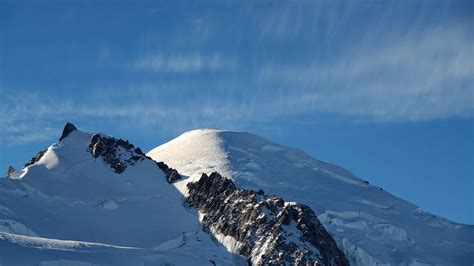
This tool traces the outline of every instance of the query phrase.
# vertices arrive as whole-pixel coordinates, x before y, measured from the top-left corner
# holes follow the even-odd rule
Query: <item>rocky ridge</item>
[[[128,140],[118,139],[97,133],[97,134],[92,135],[90,143],[88,149],[91,154],[96,158],[100,157],[108,164],[113,168],[115,172],[119,174],[123,172],[129,165],[133,165],[137,162],[148,158],[141,150],[141,149],[128,142]]]
[[[187,185],[189,193],[187,198],[188,204],[195,208],[203,215],[202,222],[205,229],[229,249],[228,245],[221,240],[230,238],[234,246],[231,251],[247,258],[250,265],[349,265],[344,255],[338,248],[334,240],[321,224],[315,214],[308,206],[300,204],[287,202],[277,196],[264,195],[263,190],[256,191],[240,189],[236,187],[232,181],[215,172],[210,175],[203,174],[198,181]],[[113,169],[116,174],[121,174],[129,167],[143,160],[152,160],[165,173],[165,177],[169,185],[183,179],[177,170],[170,167],[165,162],[157,162],[143,153],[140,148],[136,147],[127,140],[120,139],[97,133],[91,136],[87,151],[96,159],[101,159]],[[73,124],[67,123],[61,136],[60,141],[67,137],[71,132],[77,129]],[[27,163],[25,167],[34,164],[41,159],[46,150],[40,152]]]
[[[168,183],[174,183],[180,180],[181,178],[181,176],[176,169],[171,168],[166,164],[163,162],[156,162],[157,166],[165,173],[165,177]],[[151,157],[150,159],[152,160]]]
[[[48,150],[46,149],[42,150],[41,150],[33,157],[26,163],[24,164],[24,168],[28,167],[29,166],[34,164],[40,160],[46,152]]]
[[[247,257],[250,263],[256,265],[283,265],[287,264],[296,265],[349,265],[344,255],[338,248],[334,240],[320,223],[315,214],[308,206],[296,203],[286,202],[278,196],[272,196],[264,195],[263,191],[251,191],[237,188],[231,180],[223,177],[215,172],[210,175],[203,174],[199,181],[187,184],[189,195],[187,201],[203,215],[202,222],[205,227],[218,238],[232,238],[234,252]]]

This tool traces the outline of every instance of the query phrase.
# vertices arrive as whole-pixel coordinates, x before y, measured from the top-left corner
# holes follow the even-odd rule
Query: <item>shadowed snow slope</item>
[[[183,194],[187,194],[186,184],[199,179],[202,173],[210,174],[215,171],[233,180],[237,187],[254,190],[263,189],[266,194],[274,194],[289,200],[309,205],[316,213],[319,219],[336,240],[338,245],[344,252],[352,265],[370,265],[379,264],[402,265],[436,264],[451,265],[470,265],[474,264],[473,249],[474,226],[470,225],[461,225],[423,211],[415,205],[394,196],[362,180],[344,168],[317,160],[299,150],[276,144],[257,136],[248,133],[211,129],[201,129],[185,133],[173,140],[150,151],[147,155],[158,161],[163,161],[171,167],[188,177],[174,184]]]
[[[238,264],[242,259],[232,254],[201,230],[197,212],[183,207],[184,199],[175,188],[167,183],[163,173],[153,160],[149,159],[130,143],[101,134],[94,135],[73,129],[59,142],[52,145],[29,166],[7,178],[0,178],[0,265],[90,265],[87,263],[114,265],[142,265],[146,263],[185,265],[197,264],[204,265],[212,265],[211,261],[221,264],[232,265]],[[95,143],[102,141],[103,146],[97,147],[90,144],[95,135]],[[113,167],[123,170],[120,174]]]

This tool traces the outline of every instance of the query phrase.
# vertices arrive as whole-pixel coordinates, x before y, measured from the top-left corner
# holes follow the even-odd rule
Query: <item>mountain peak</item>
[[[60,141],[66,137],[73,131],[77,130],[77,128],[74,124],[67,122],[59,139],[59,141]]]
[[[200,129],[187,132],[168,142],[151,150],[146,154],[156,161],[162,161],[180,173],[183,178],[173,184],[183,195],[193,195],[187,184],[199,181],[203,174],[209,175],[216,172],[232,180],[236,187],[250,191],[262,190],[271,195],[277,195],[291,202],[296,202],[309,206],[316,214],[318,219],[325,227],[345,254],[351,265],[373,265],[378,264],[401,265],[410,265],[423,262],[429,264],[469,264],[471,251],[464,243],[473,242],[465,237],[472,232],[473,228],[459,225],[420,210],[417,206],[390,194],[358,177],[346,169],[314,158],[300,150],[276,143],[251,133],[217,129]],[[450,242],[450,247],[439,243],[435,234],[443,234],[443,239]]]

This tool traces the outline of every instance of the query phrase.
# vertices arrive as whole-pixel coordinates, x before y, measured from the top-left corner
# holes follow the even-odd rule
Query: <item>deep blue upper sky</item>
[[[0,170],[12,164],[18,168],[39,150],[56,141],[65,122],[70,121],[87,131],[100,131],[128,139],[146,151],[188,130],[203,127],[217,127],[253,132],[274,141],[299,148],[320,159],[342,165],[365,179],[430,211],[458,222],[474,224],[474,157],[474,41],[474,1],[155,1],[4,1],[0,2]]]

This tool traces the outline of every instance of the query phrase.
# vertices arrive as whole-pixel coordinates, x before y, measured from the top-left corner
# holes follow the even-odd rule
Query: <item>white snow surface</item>
[[[199,179],[202,173],[220,172],[223,176],[233,179],[238,187],[255,190],[263,189],[266,194],[275,194],[282,197],[287,201],[293,201],[309,205],[317,214],[319,218],[344,252],[352,265],[436,265],[472,265],[474,261],[474,226],[458,224],[421,210],[415,205],[397,197],[375,186],[370,185],[344,168],[318,160],[299,150],[283,146],[249,133],[214,129],[200,129],[185,133],[173,140],[150,151],[147,155],[158,161],[163,161],[187,178],[174,184],[182,194],[186,195],[186,183]]]
[[[164,174],[152,160],[144,160],[126,168],[123,173],[118,174],[100,158],[95,159],[87,150],[92,135],[76,129],[60,142],[53,144],[36,164],[29,166],[10,178],[0,178],[0,265],[212,265],[211,260],[220,265],[238,265],[246,260],[229,252],[214,239],[202,231],[197,212],[183,206],[184,198],[174,187],[166,182]]]

